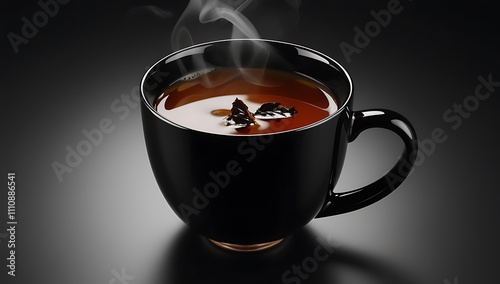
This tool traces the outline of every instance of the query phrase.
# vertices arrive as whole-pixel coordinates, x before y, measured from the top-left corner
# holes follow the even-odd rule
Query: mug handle
[[[354,141],[362,131],[372,128],[382,128],[390,130],[396,133],[404,141],[404,149],[396,164],[389,172],[379,179],[372,183],[358,189],[340,193],[334,193],[332,188],[329,190],[324,207],[316,217],[317,218],[345,213],[359,209],[379,201],[397,188],[409,174],[412,168],[416,158],[418,149],[418,143],[415,130],[406,118],[399,114],[389,110],[379,109],[355,111],[352,117],[352,128],[348,138],[348,142]]]

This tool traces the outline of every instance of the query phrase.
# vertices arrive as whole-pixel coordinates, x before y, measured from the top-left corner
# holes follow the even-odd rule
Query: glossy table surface
[[[497,278],[500,233],[497,174],[499,168],[498,129],[500,66],[498,27],[492,4],[486,1],[436,2],[428,1],[301,1],[251,2],[242,12],[252,23],[261,37],[293,42],[314,48],[338,60],[352,76],[355,87],[354,109],[385,108],[399,112],[409,119],[417,131],[421,150],[414,170],[400,188],[379,202],[358,211],[329,218],[316,219],[273,249],[253,254],[240,254],[221,250],[188,229],[171,210],[158,189],[147,158],[138,105],[134,98],[147,67],[173,50],[171,36],[188,2],[173,4],[166,1],[75,1],[53,5],[45,21],[40,4],[7,4],[2,22],[2,175],[16,172],[15,277],[8,275],[7,260],[10,256],[6,190],[0,197],[0,283],[7,283],[280,283],[493,283]],[[374,129],[363,133],[349,145],[346,161],[337,189],[344,191],[362,186],[383,175],[396,162],[402,146],[397,137],[387,131]],[[230,36],[230,22],[221,20],[203,25],[187,16],[180,21],[189,30],[194,43]],[[37,22],[36,32],[24,27],[26,21]],[[67,157],[80,150],[81,158]],[[227,6],[244,1],[225,1]],[[64,172],[57,174],[54,165]]]

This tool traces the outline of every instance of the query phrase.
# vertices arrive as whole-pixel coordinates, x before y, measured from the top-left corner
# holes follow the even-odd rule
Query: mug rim
[[[140,84],[141,99],[150,112],[162,121],[181,129],[214,135],[236,137],[261,136],[282,134],[292,132],[302,131],[313,128],[330,120],[342,113],[348,107],[353,95],[353,83],[350,75],[344,67],[331,57],[314,49],[301,45],[289,42],[267,39],[241,38],[243,39],[224,39],[205,42],[193,45],[180,49],[165,56],[153,64],[145,73]],[[241,134],[237,135],[233,134],[218,133],[199,130],[187,127],[166,118],[160,115],[149,102],[146,98],[144,90],[146,79],[151,75],[151,71],[163,62],[165,62],[181,53],[191,50],[206,46],[228,42],[234,42],[237,41],[256,41],[291,46],[295,48],[304,50],[320,57],[321,59],[314,57],[308,57],[331,66],[337,69],[346,77],[349,88],[349,92],[343,104],[333,113],[322,119],[302,127],[283,131],[269,133],[245,134]]]

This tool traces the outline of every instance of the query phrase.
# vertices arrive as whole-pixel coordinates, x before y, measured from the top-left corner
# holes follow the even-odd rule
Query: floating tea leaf
[[[225,117],[223,122],[225,126],[229,126],[233,127],[238,128],[246,127],[250,125],[259,125],[255,120],[254,116],[252,114],[248,109],[247,105],[242,101],[236,98],[232,105],[231,113],[229,116]]]
[[[254,117],[260,119],[278,119],[294,117],[292,116],[298,111],[293,107],[289,109],[281,105],[281,103],[277,102],[267,102],[269,103],[265,103],[255,112]]]

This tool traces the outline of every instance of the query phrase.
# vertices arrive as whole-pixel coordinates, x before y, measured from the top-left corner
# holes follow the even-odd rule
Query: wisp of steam
[[[174,28],[171,39],[171,43],[173,51],[195,44],[189,26],[192,25],[213,23],[220,20],[229,22],[232,26],[232,31],[231,38],[251,38],[256,39],[260,37],[256,29],[249,19],[243,15],[243,10],[251,4],[254,0],[191,0]]]
[[[254,24],[244,15],[244,10],[255,4],[260,0],[190,0],[187,6],[174,27],[171,38],[171,46],[174,51],[205,41],[211,41],[219,39],[261,39]],[[238,43],[231,43],[230,53],[234,61],[247,81],[261,85],[261,81],[256,72],[245,72],[243,60],[253,62],[252,66],[259,66],[264,70],[268,59],[269,53],[264,42],[256,40],[250,53],[246,53],[244,59],[241,54]],[[296,12],[300,5],[300,0],[285,0],[283,1]],[[197,67],[201,70],[207,70],[204,61],[195,59]],[[212,81],[203,83],[212,86],[225,82],[216,82]],[[221,35],[224,32],[228,32],[231,34]],[[193,36],[198,34],[198,39]],[[180,66],[182,70],[184,66]]]

